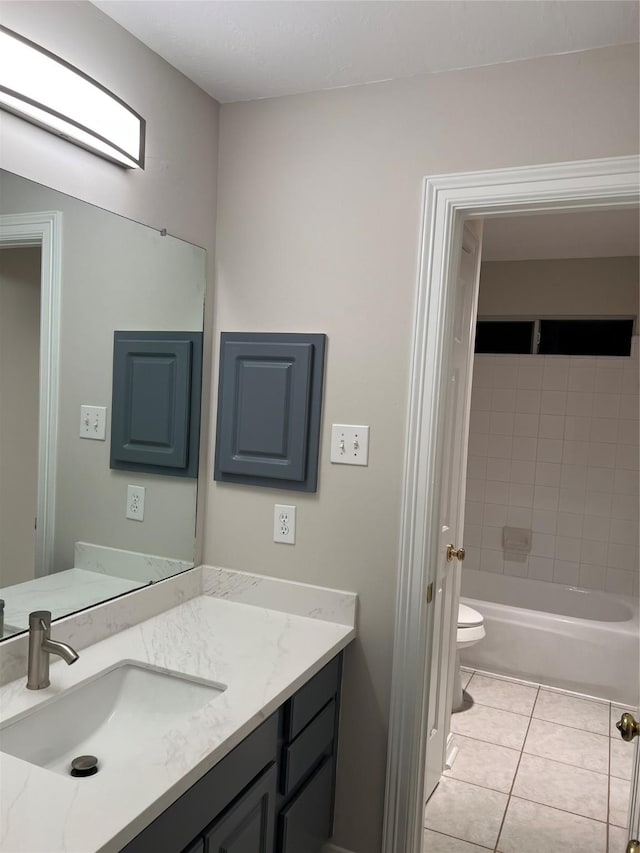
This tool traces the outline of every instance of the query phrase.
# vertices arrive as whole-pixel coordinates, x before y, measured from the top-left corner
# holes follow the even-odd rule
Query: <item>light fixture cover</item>
[[[144,168],[145,120],[123,101],[95,80],[57,56],[5,27],[0,26],[0,107],[101,156],[128,168]]]

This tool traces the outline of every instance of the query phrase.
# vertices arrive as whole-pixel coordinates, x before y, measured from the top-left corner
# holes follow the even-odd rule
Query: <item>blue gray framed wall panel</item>
[[[114,337],[111,446],[110,467],[116,469],[192,478],[198,477],[198,465],[202,368],[202,332],[115,331]]]
[[[300,491],[316,492],[326,337],[322,334],[275,333],[238,333],[222,332],[221,336],[216,444],[214,479],[221,481]]]

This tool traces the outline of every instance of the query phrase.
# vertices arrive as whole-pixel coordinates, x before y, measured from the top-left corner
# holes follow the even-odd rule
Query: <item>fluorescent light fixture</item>
[[[145,121],[123,101],[87,75],[47,50],[0,25],[0,107],[101,156],[128,168],[144,168]]]

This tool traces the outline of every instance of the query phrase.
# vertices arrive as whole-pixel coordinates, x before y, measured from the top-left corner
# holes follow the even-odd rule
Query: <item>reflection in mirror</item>
[[[0,599],[4,600],[4,637],[26,629],[29,611],[51,609],[54,619],[192,567],[194,558],[197,480],[191,478],[111,469],[109,461],[114,331],[202,332],[205,284],[205,250],[14,175],[0,170]],[[81,438],[81,406],[106,407],[106,438]],[[144,520],[126,518],[129,485],[144,487]],[[53,234],[32,228],[24,223],[48,218],[53,222]]]

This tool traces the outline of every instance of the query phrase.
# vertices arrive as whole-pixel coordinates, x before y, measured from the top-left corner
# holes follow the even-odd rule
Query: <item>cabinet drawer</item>
[[[274,819],[276,788],[276,767],[274,763],[227,811],[205,834],[206,853],[272,853],[274,838]]]
[[[333,758],[327,758],[301,791],[283,811],[280,816],[277,853],[318,853],[332,833],[331,819],[333,788]]]
[[[285,739],[290,741],[294,739],[338,691],[340,675],[341,656],[339,655],[328,664],[318,673],[291,698],[285,707]]]
[[[335,701],[331,700],[325,708],[318,715],[290,745],[283,748],[282,757],[281,793],[287,796],[298,785],[323,756],[331,751],[335,730],[335,722],[336,708]]]

